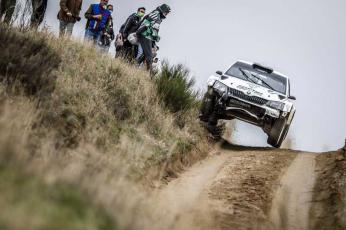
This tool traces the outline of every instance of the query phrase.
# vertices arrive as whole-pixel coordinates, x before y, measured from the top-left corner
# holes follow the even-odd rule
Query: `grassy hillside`
[[[123,228],[131,228],[136,215],[135,211],[145,199],[145,193],[155,181],[174,176],[185,167],[206,156],[208,145],[203,138],[204,134],[196,119],[197,113],[196,108],[192,106],[182,112],[173,114],[159,97],[154,82],[147,73],[131,66],[102,54],[89,45],[65,39],[57,39],[49,34],[30,32],[19,32],[0,25],[0,161],[0,186],[1,194],[7,194],[0,198],[1,209],[0,228],[17,229],[35,229],[53,226],[57,228],[82,229]],[[17,223],[15,216],[23,216],[23,223]]]

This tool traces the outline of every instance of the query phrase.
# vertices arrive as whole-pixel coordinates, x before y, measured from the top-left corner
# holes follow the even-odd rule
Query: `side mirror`
[[[221,76],[223,75],[222,71],[216,71],[216,75],[217,74]]]
[[[294,96],[289,96],[288,98],[292,100],[296,100],[296,97]]]

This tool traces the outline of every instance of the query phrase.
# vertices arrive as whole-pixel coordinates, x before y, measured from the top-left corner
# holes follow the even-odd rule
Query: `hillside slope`
[[[97,229],[99,224],[108,224],[111,217],[121,227],[131,226],[131,218],[145,194],[145,190],[150,188],[156,180],[174,176],[185,167],[206,156],[209,148],[203,138],[204,134],[198,123],[193,111],[185,113],[183,129],[175,125],[175,116],[163,107],[156,94],[154,84],[147,73],[129,65],[102,54],[90,45],[67,39],[58,39],[47,33],[23,32],[8,28],[0,24],[0,154],[1,163],[0,178],[7,178],[7,174],[13,174],[13,179],[6,179],[0,186],[2,192],[9,194],[9,198],[0,199],[2,207],[0,211],[0,225],[11,229],[16,228],[16,216],[25,214],[28,208],[43,205],[44,211],[39,208],[31,210],[29,215],[20,222],[30,230],[58,224],[57,229],[61,229],[54,213],[73,212],[82,209],[86,211],[77,216],[61,214],[65,222],[71,222],[72,229],[83,229],[87,225],[91,229]],[[65,191],[71,191],[72,197],[67,197],[66,206],[54,200],[64,199]],[[49,194],[54,189],[58,189],[53,198]],[[93,206],[102,208],[106,212],[98,212]],[[70,203],[77,205],[69,208]],[[46,213],[53,213],[46,218]],[[59,187],[63,188],[60,195]],[[79,225],[78,220],[84,224]]]

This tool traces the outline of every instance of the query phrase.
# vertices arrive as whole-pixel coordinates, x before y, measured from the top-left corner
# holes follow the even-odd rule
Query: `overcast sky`
[[[316,151],[332,150],[342,146],[346,137],[346,89],[346,78],[344,69],[346,65],[346,0],[289,0],[220,0],[216,1],[204,0],[167,0],[173,11],[161,25],[160,57],[169,59],[172,63],[184,63],[190,68],[197,81],[197,89],[205,89],[207,78],[217,70],[224,70],[238,59],[254,62],[258,62],[272,67],[290,77],[292,90],[292,94],[297,97],[296,105],[297,112],[288,136],[294,140],[294,148],[303,150]],[[129,14],[134,13],[139,6],[145,6],[149,12],[164,1],[109,0],[115,6],[114,17],[117,31]],[[252,145],[266,145],[266,137],[260,129],[246,124],[237,124],[236,143]],[[59,0],[50,0],[45,21],[54,33],[58,31],[58,22],[55,18],[59,8]],[[74,37],[83,37],[85,22],[84,20],[76,24],[74,32]],[[84,0],[82,15],[90,4],[98,1]]]

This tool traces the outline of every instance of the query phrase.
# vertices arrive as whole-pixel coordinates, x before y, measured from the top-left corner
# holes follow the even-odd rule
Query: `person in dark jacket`
[[[113,18],[114,17],[110,16],[110,21],[109,23],[104,30],[101,36],[100,43],[103,52],[108,53],[111,45],[111,43],[114,39],[115,38],[113,25]],[[107,7],[107,8],[112,14],[113,10],[113,5],[109,4]]]
[[[49,0],[32,0],[32,6],[33,12],[31,16],[31,25],[33,28],[37,28],[42,22],[44,18],[45,13],[47,8],[47,1]]]
[[[59,36],[67,35],[70,36],[72,35],[74,24],[81,19],[79,15],[82,5],[82,0],[60,0],[60,10],[57,17],[60,23],[59,28]]]
[[[128,41],[128,37],[131,33],[135,33],[139,27],[141,21],[144,16],[146,11],[145,7],[142,7],[138,8],[137,13],[134,13],[129,16],[126,21],[121,27],[119,32],[122,38],[123,42],[123,46],[119,49],[116,51],[119,52],[117,56],[121,56],[131,61],[136,57],[138,48],[137,47],[137,46],[132,44]]]
[[[12,16],[16,5],[16,0],[1,0],[0,9],[0,20],[1,22],[2,18],[5,23],[10,23],[11,21]]]
[[[153,55],[152,48],[153,48],[155,44],[153,43],[159,42],[160,38],[158,34],[159,32],[160,25],[163,19],[165,19],[167,16],[171,11],[170,7],[166,4],[163,4],[155,9],[155,10],[145,17],[136,33],[140,46],[143,51],[144,56],[146,65],[148,70],[151,71],[151,68],[153,60]]]
[[[85,17],[87,20],[85,35],[85,39],[88,40],[92,41],[97,44],[99,44],[102,33],[109,24],[111,19],[111,13],[107,8],[108,0],[101,0],[99,4],[91,4],[85,14]]]

